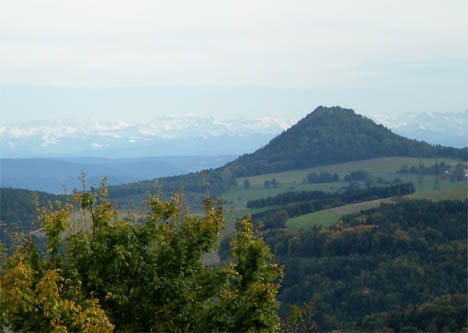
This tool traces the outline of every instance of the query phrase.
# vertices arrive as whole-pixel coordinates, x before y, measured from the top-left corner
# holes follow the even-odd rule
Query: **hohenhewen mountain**
[[[264,117],[256,119],[237,119],[226,121],[220,121],[210,117],[202,117],[191,115],[161,117],[145,123],[130,124],[123,121],[115,121],[107,123],[101,123],[89,120],[70,120],[36,121],[26,123],[6,125],[0,125],[0,149],[3,158],[21,158],[86,156],[91,157],[126,158],[156,156],[211,155],[238,155],[252,151],[265,144],[273,137],[291,125],[287,122],[269,117]]]
[[[357,114],[352,110],[339,107],[326,107],[320,106],[296,124],[270,141],[265,147],[259,149],[253,153],[244,155],[220,168],[207,171],[206,176],[212,194],[220,195],[234,182],[235,177],[255,175],[324,165],[359,160],[393,156],[420,157],[431,157],[436,156],[463,159],[467,158],[468,149],[463,149],[431,145],[427,143],[409,139],[401,136],[367,118]],[[204,193],[205,188],[202,184],[202,176],[199,172],[183,176],[162,178],[158,180],[163,190],[168,191],[172,188],[178,188],[180,184],[184,184],[185,193]],[[143,193],[152,189],[152,181],[146,181],[126,185],[110,187],[108,193],[121,203],[125,203],[129,198],[136,199]]]
[[[395,116],[387,116],[377,115],[372,118],[377,122],[392,129],[394,133],[413,139],[422,140],[432,144],[440,144],[460,148],[468,146],[468,109],[464,112],[452,113],[429,113],[431,112],[406,113]]]
[[[427,143],[409,139],[401,136],[363,116],[357,114],[352,110],[339,107],[326,107],[320,106],[289,129],[271,140],[269,144],[251,154],[246,154],[226,165],[236,176],[245,176],[297,169],[350,161],[392,156],[421,157],[439,156],[465,159],[467,150],[448,147],[434,146]]]

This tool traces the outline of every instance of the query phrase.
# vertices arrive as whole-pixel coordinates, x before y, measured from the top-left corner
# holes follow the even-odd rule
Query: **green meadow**
[[[233,185],[228,191],[223,194],[224,206],[228,211],[226,215],[227,224],[225,232],[227,234],[233,230],[235,220],[243,216],[260,212],[260,210],[252,210],[246,208],[247,201],[276,195],[280,193],[291,191],[335,191],[347,186],[349,183],[345,181],[315,184],[303,184],[309,173],[318,173],[323,172],[338,173],[340,179],[344,179],[345,175],[357,170],[363,170],[369,173],[374,180],[380,177],[388,181],[392,181],[396,178],[400,178],[405,182],[413,182],[417,192],[405,198],[410,199],[426,199],[430,200],[467,199],[468,192],[467,181],[452,182],[447,179],[439,179],[440,191],[434,191],[435,176],[429,175],[423,175],[423,189],[418,186],[419,175],[409,174],[401,174],[397,172],[404,165],[410,167],[419,165],[419,158],[395,157],[373,159],[357,161],[305,169],[238,178],[237,185]],[[318,224],[325,226],[331,225],[344,215],[354,213],[379,206],[381,202],[389,202],[390,198],[360,203],[347,205],[308,214],[289,219],[285,225],[289,228],[299,229]],[[263,183],[274,178],[278,181],[279,186],[266,188]],[[420,160],[425,167],[432,166],[435,162],[434,158],[425,158]],[[448,165],[455,165],[461,161],[443,158],[437,160]],[[245,180],[249,180],[250,185],[247,189],[243,185]],[[365,182],[360,182],[361,187],[365,186]],[[275,207],[266,207],[262,210],[270,209]]]
[[[418,183],[418,176],[413,174],[401,174],[397,172],[403,165],[412,166],[418,166],[420,161],[416,158],[391,157],[368,160],[364,160],[313,168],[282,172],[249,177],[238,178],[237,183],[221,196],[224,202],[226,227],[222,234],[226,235],[232,233],[236,220],[244,216],[258,213],[276,207],[272,206],[256,209],[250,209],[246,208],[247,201],[276,195],[280,193],[291,191],[336,191],[348,185],[345,181],[315,184],[306,184],[302,183],[309,173],[316,173],[325,172],[338,173],[341,180],[346,175],[357,170],[367,171],[374,178],[381,177],[386,180],[391,181],[396,178],[400,178],[405,182],[413,182],[417,192],[404,198],[411,199],[425,199],[437,201],[454,199],[463,200],[468,198],[468,182],[452,182],[446,179],[440,179],[440,191],[434,191],[434,176],[429,175],[423,176],[423,188],[421,192]],[[351,204],[324,210],[288,219],[286,227],[296,229],[304,229],[314,225],[328,226],[338,221],[341,216],[380,206],[381,202],[390,202],[391,199],[381,199],[361,203]],[[275,187],[266,188],[263,183],[274,178],[280,183]],[[443,161],[446,165],[455,165],[460,161],[451,159],[439,159],[439,163]],[[435,159],[422,159],[422,164],[429,167],[435,163]],[[128,217],[128,210],[119,210],[119,216]],[[247,178],[251,184],[248,188],[244,188],[243,184]],[[201,212],[193,211],[192,216],[203,216]],[[136,216],[141,218],[142,212],[136,211]],[[365,186],[364,182],[360,182],[361,187]]]
[[[308,174],[313,172],[317,173],[325,171],[338,174],[341,178],[353,171],[360,170],[366,171],[375,177],[391,178],[402,177],[397,171],[404,165],[410,167],[419,165],[419,159],[415,158],[399,157],[386,157],[367,160],[363,160],[312,168],[267,174],[256,176],[238,178],[238,183],[242,184],[245,179],[249,180],[251,184],[256,184],[263,185],[265,180],[270,180],[274,177],[280,184],[301,184]],[[421,159],[423,166],[431,166],[435,163],[435,159],[431,158]],[[448,165],[455,165],[461,161],[450,159],[438,159],[439,162],[443,162]]]
[[[359,212],[365,210],[378,207],[382,203],[390,203],[395,202],[390,198],[361,202],[363,203],[350,204],[334,208],[327,209],[304,215],[292,218],[287,220],[286,225],[288,228],[295,229],[306,229],[316,225],[328,226],[338,221],[342,216]],[[453,187],[438,191],[429,190],[424,192],[416,193],[403,197],[403,200],[420,200],[422,199],[434,201],[451,200],[464,200],[468,199],[468,185]]]
[[[434,201],[451,200],[464,200],[468,199],[468,186],[466,183],[465,186],[451,187],[452,188],[443,189],[439,191],[429,191],[421,193],[415,193],[406,197],[409,199],[425,199]]]
[[[335,213],[330,210],[322,210],[316,212],[288,219],[286,223],[286,228],[297,229],[306,229],[311,227],[315,225],[329,226],[338,221],[341,216],[340,214]]]

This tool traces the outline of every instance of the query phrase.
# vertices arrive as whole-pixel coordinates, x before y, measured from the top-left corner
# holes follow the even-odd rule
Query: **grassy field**
[[[468,186],[457,186],[459,187],[454,187],[438,191],[431,191],[419,193],[411,194],[413,195],[406,196],[406,198],[411,199],[425,199],[434,201],[449,200],[463,200],[468,199]]]
[[[348,182],[343,181],[330,183],[314,184],[303,184],[303,180],[312,172],[318,173],[324,171],[338,174],[342,180],[345,175],[357,170],[365,170],[374,178],[381,177],[389,181],[399,177],[406,182],[413,182],[417,188],[418,176],[409,174],[403,175],[396,172],[404,165],[410,166],[418,166],[420,161],[416,158],[408,158],[395,157],[391,158],[382,158],[331,165],[322,167],[276,173],[250,177],[239,178],[237,181],[239,185],[232,186],[223,196],[224,202],[226,226],[222,234],[227,235],[233,232],[236,220],[246,215],[251,215],[276,207],[272,206],[256,209],[246,209],[247,201],[266,197],[289,191],[335,191],[347,186]],[[339,207],[324,210],[288,219],[286,227],[294,229],[306,229],[314,225],[329,226],[336,222],[343,216],[379,206],[383,202],[391,202],[391,199],[381,199],[361,203],[346,205]],[[440,191],[434,191],[434,176],[423,176],[424,187],[422,192],[418,188],[416,193],[405,197],[409,199],[418,199],[439,200],[458,199],[462,200],[468,198],[468,181],[458,182],[452,182],[442,179],[440,181]],[[218,253],[214,252],[205,256],[203,263],[215,263],[219,261]],[[273,177],[280,183],[277,187],[264,188],[264,180],[271,180]],[[423,159],[422,163],[428,167],[435,163],[435,159]],[[460,161],[447,159],[439,159],[449,165],[455,165]],[[120,218],[129,216],[127,210],[118,210]],[[246,178],[251,184],[249,188],[244,188],[243,183]],[[198,212],[193,212],[193,215],[203,215]],[[365,186],[364,182],[360,182],[361,188]],[[141,216],[141,212],[137,212],[136,216]]]
[[[226,204],[224,205],[226,209],[234,209],[231,213],[227,215],[227,222],[226,233],[231,232],[236,218],[249,214],[253,214],[256,212],[245,208],[247,201],[266,197],[289,191],[336,191],[349,184],[345,181],[317,184],[302,184],[309,173],[319,173],[325,171],[333,173],[337,172],[342,180],[345,175],[357,170],[366,170],[374,179],[381,177],[389,181],[400,178],[405,182],[412,182],[415,186],[417,191],[414,198],[426,198],[431,199],[437,197],[443,198],[447,193],[453,193],[449,189],[459,188],[464,182],[452,182],[442,179],[440,181],[441,194],[431,194],[434,190],[434,177],[430,175],[423,176],[423,188],[421,192],[418,186],[418,176],[411,174],[402,175],[397,172],[403,165],[412,166],[419,166],[419,158],[390,157],[350,162],[319,167],[248,177],[237,178],[238,185],[232,186],[227,192],[223,194]],[[305,221],[311,218],[312,223],[328,223],[337,215],[342,216],[338,209],[333,214],[317,212],[288,220],[288,226],[307,225]],[[365,204],[357,204],[357,206],[343,206],[342,210],[348,210],[352,212],[368,209]],[[280,184],[276,187],[264,188],[264,180],[271,180],[274,177]],[[448,165],[455,165],[461,161],[450,159],[439,159],[439,162],[443,162]],[[435,163],[435,159],[427,158],[421,160],[423,165],[431,166]],[[250,183],[250,188],[244,188],[243,184],[247,178]],[[361,188],[365,186],[364,182],[360,182]]]
[[[328,226],[336,222],[343,216],[349,214],[357,213],[361,211],[377,207],[382,203],[390,203],[394,201],[390,198],[351,204],[324,210],[288,219],[286,223],[286,227],[294,229],[305,229],[314,225]],[[269,190],[259,186],[253,186],[249,189],[244,189],[230,192],[236,195],[242,195],[249,194],[242,200],[237,202],[233,205],[226,205],[226,214],[225,212],[226,226],[223,235],[231,234],[236,220],[244,216],[259,213],[266,210],[275,208],[277,206],[270,206],[257,209],[249,209],[245,208],[246,199],[254,198],[258,195],[262,197],[274,195],[271,190],[275,193],[280,193],[285,191],[284,186]],[[426,188],[425,191],[406,196],[405,199],[424,199],[436,201],[445,200],[463,200],[468,199],[468,184],[460,186],[460,182],[452,183],[446,181],[445,188],[439,191],[434,191],[433,188]],[[120,218],[128,216],[128,210],[118,210]],[[196,212],[191,215],[200,216],[204,214]],[[136,216],[142,216],[141,213]],[[443,183],[441,182],[441,188]]]
[[[385,199],[373,200],[360,203],[346,205],[329,209],[323,210],[308,214],[292,218],[287,220],[286,225],[288,228],[295,229],[306,229],[315,225],[328,226],[338,221],[341,217],[345,215],[357,213],[361,211],[377,207],[382,203],[390,203],[394,202],[392,198],[387,198]],[[435,201],[448,200],[463,200],[468,199],[468,186],[457,186],[438,191],[428,191],[417,193],[403,197],[404,199],[411,200],[423,199]]]
[[[312,226],[317,225],[327,226],[331,225],[339,220],[342,216],[355,213],[380,206],[381,203],[390,203],[394,202],[390,197],[385,199],[381,199],[346,205],[329,209],[327,209],[304,215],[288,219],[286,223],[286,227],[294,229],[306,229]]]
[[[286,223],[286,228],[297,229],[306,229],[316,225],[328,226],[334,223],[339,220],[342,215],[335,213],[330,210],[322,210],[316,212],[288,219]]]
[[[324,171],[333,173],[337,172],[342,180],[345,175],[357,170],[366,170],[374,179],[381,177],[389,181],[399,178],[406,182],[413,182],[417,188],[418,180],[418,176],[411,174],[402,175],[396,172],[404,165],[410,166],[418,166],[420,161],[416,158],[391,157],[387,158],[382,158],[337,164],[321,167],[274,173],[250,177],[239,178],[237,181],[239,185],[232,186],[223,196],[227,203],[226,207],[245,208],[247,201],[266,197],[289,191],[312,191],[316,190],[323,191],[335,191],[349,184],[344,181],[330,183],[314,184],[302,184],[308,174],[313,172],[318,173]],[[428,192],[433,191],[434,185],[434,177],[430,175],[423,176],[423,191]],[[440,187],[442,190],[460,186],[460,182],[451,182],[448,180],[440,179]],[[270,180],[274,178],[279,182],[279,186],[272,188],[265,188],[264,185],[265,180]],[[443,162],[448,165],[455,165],[461,161],[450,159],[440,159],[439,162]],[[435,163],[435,159],[422,159],[422,164],[429,167]],[[243,187],[243,181],[248,179],[251,185],[247,189]],[[361,182],[361,186],[364,186],[364,182]]]
[[[312,191],[316,190],[323,191],[334,191],[339,189],[348,183],[338,182],[336,183],[314,184],[287,184],[283,183],[276,187],[265,188],[263,184],[261,185],[256,184],[252,185],[247,189],[243,188],[243,186],[239,185],[232,186],[230,190],[222,195],[226,202],[226,207],[242,208],[246,208],[247,201],[271,196],[290,191]]]
[[[329,211],[341,216],[355,213],[359,212],[363,210],[366,210],[380,206],[381,203],[393,203],[395,202],[393,198],[384,198],[386,199],[381,199],[362,202],[358,203],[350,204],[342,206],[329,209]]]
[[[238,218],[241,218],[247,215],[251,215],[263,212],[263,211],[275,208],[279,206],[267,206],[269,207],[265,207],[256,209],[248,209],[244,208],[236,209],[227,209],[224,215],[226,220],[226,226],[224,230],[223,231],[223,235],[226,235],[232,233],[235,223]]]
[[[396,172],[404,165],[410,166],[419,166],[419,158],[389,157],[357,161],[326,166],[306,169],[267,174],[258,176],[237,178],[238,185],[232,186],[227,192],[223,194],[226,221],[226,228],[222,234],[232,233],[236,219],[246,215],[254,214],[273,207],[269,207],[253,210],[245,208],[247,201],[266,197],[289,191],[336,191],[348,185],[345,181],[317,184],[303,184],[303,180],[312,172],[319,173],[323,171],[338,173],[342,180],[345,175],[357,170],[366,170],[374,179],[381,177],[389,181],[399,178],[406,182],[412,182],[417,189],[416,193],[407,198],[412,199],[428,199],[432,200],[455,199],[463,199],[467,197],[467,182],[451,182],[447,180],[441,179],[440,184],[441,191],[434,192],[434,176],[423,176],[423,182],[424,186],[423,191],[419,191],[418,185],[418,176],[410,174],[402,175]],[[288,219],[287,226],[293,228],[301,228],[316,224],[328,225],[335,222],[343,215],[378,206],[381,202],[371,202],[348,205]],[[264,184],[265,180],[271,180],[274,177],[280,184],[275,187],[265,188]],[[439,159],[439,163],[443,161],[446,165],[455,165],[461,161],[449,159]],[[422,159],[422,164],[429,167],[435,163],[435,159]],[[249,188],[244,188],[243,183],[246,178],[251,184]],[[123,217],[127,215],[127,210],[119,210],[119,216]],[[364,182],[360,182],[361,188],[365,186]],[[198,216],[198,211],[193,213]],[[142,215],[138,211],[136,215]]]
[[[265,180],[270,180],[274,177],[280,184],[301,184],[308,174],[313,172],[318,173],[324,171],[334,173],[338,173],[341,178],[352,171],[359,170],[365,170],[375,177],[393,178],[402,176],[395,172],[405,165],[409,167],[419,165],[419,161],[417,158],[397,157],[387,157],[367,160],[363,160],[312,168],[275,173],[256,176],[239,178],[237,183],[242,184],[245,179],[249,179],[251,184],[263,185]],[[450,159],[439,159],[439,162],[443,162],[448,165],[455,165],[461,161]],[[422,164],[426,166],[431,166],[435,163],[435,159],[429,158],[422,159]]]

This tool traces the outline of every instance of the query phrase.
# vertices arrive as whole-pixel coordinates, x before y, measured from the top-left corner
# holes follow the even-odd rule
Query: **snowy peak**
[[[428,112],[410,113],[406,113],[396,116],[377,116],[371,117],[377,122],[391,129],[396,133],[410,138],[427,141],[432,144],[439,144],[457,147],[463,147],[468,146],[468,109],[464,112],[454,113],[432,113]]]
[[[134,135],[165,138],[202,137],[226,135],[245,135],[254,133],[267,134],[276,134],[290,127],[292,122],[266,117],[251,119],[217,120],[211,117],[200,117],[193,115],[186,115],[182,116],[168,116],[156,118],[147,123],[131,124],[121,120],[113,122],[99,122],[88,120],[59,120],[27,122],[0,127],[0,139],[17,139],[35,136],[42,137],[46,140],[57,140],[63,137],[76,137],[84,135],[90,135],[120,138],[130,134]]]
[[[270,117],[264,117],[252,119],[219,120],[212,117],[203,117],[188,114],[184,115],[159,117],[145,123],[132,123],[122,120],[107,122],[101,122],[90,120],[62,120],[34,121],[9,125],[0,126],[0,147],[3,153],[9,156],[18,156],[48,154],[58,154],[91,150],[112,149],[117,155],[122,147],[122,149],[144,145],[148,147],[162,140],[170,141],[205,140],[223,137],[232,137],[261,136],[261,140],[257,141],[258,145],[266,144],[265,140],[278,134],[290,127],[292,123]],[[243,152],[231,151],[228,153],[237,154]],[[223,152],[221,145],[218,149]]]

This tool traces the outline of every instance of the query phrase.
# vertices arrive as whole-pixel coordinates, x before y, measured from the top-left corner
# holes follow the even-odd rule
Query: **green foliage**
[[[287,212],[283,210],[278,210],[280,211],[276,211],[272,216],[271,221],[267,221],[271,224],[269,227],[270,228],[282,228],[286,225],[285,224],[289,217]]]
[[[215,197],[220,195],[236,182],[233,173],[227,168],[222,169],[212,169],[201,172],[196,172],[178,176],[164,177],[158,178],[158,185],[163,193],[170,193],[174,189],[179,189],[182,183],[183,185],[185,200],[190,203],[192,207],[200,208],[207,190]],[[120,207],[128,206],[130,201],[138,202],[144,202],[146,198],[146,193],[150,193],[155,194],[154,181],[152,180],[138,182],[109,187],[109,197],[114,201],[118,203]]]
[[[413,326],[424,332],[434,318],[438,327],[428,331],[439,331],[445,327],[451,331],[458,331],[466,325],[468,306],[466,302],[468,291],[468,278],[466,274],[467,250],[467,221],[468,201],[445,201],[434,203],[427,201],[410,201],[399,204],[386,205],[346,217],[329,228],[313,227],[307,230],[274,229],[264,232],[265,242],[270,245],[277,262],[285,267],[285,278],[277,298],[284,304],[280,312],[284,317],[287,305],[312,301],[317,303],[314,319],[320,332],[334,329],[368,331],[386,327],[402,331],[405,326]],[[432,313],[425,311],[418,313],[423,304],[441,295],[451,295],[462,294],[466,301],[457,305],[452,314],[443,314],[443,307]],[[396,322],[386,320],[372,324],[383,312],[391,313]],[[455,327],[450,321],[450,317],[456,321]]]
[[[27,234],[36,229],[35,219],[37,215],[34,203],[35,201],[40,205],[45,206],[49,202],[55,202],[57,201],[64,202],[66,198],[62,195],[57,195],[41,192],[36,193],[25,190],[4,188],[0,188],[0,245],[6,248],[7,252],[11,254],[12,248],[12,238],[15,238],[15,233],[22,233]]]
[[[467,165],[464,165],[460,163],[459,163],[454,167],[456,168],[450,168],[450,167],[446,170],[447,174],[452,182],[456,181],[460,181],[466,179],[466,177],[464,171],[468,168]],[[445,174],[444,170],[440,168],[437,169],[442,173]]]
[[[232,239],[231,262],[219,267],[203,265],[201,261],[204,254],[216,248],[224,223],[223,210],[220,204],[207,197],[204,203],[204,215],[191,216],[183,204],[183,195],[173,193],[168,201],[163,199],[160,193],[150,197],[147,203],[147,213],[142,222],[120,220],[109,200],[104,181],[99,191],[74,193],[75,205],[70,203],[41,209],[39,218],[47,240],[47,248],[45,253],[38,250],[30,239],[12,256],[8,258],[2,276],[1,318],[4,325],[14,330],[39,331],[109,331],[113,329],[128,331],[230,331],[275,330],[280,322],[277,314],[278,304],[275,299],[279,285],[276,281],[282,274],[281,267],[270,263],[272,256],[259,235],[254,234],[252,225],[248,219],[240,220]],[[82,224],[79,228],[74,225],[77,221],[70,218],[76,211],[75,206],[79,207]]]
[[[329,193],[322,191],[300,191],[302,192],[288,191],[290,192],[281,193],[277,195],[273,196],[269,196],[265,198],[261,198],[256,200],[249,200],[247,203],[247,208],[260,208],[269,206],[280,205],[284,205],[292,203],[303,202],[312,200],[316,200],[327,199],[336,195],[336,194]]]
[[[336,173],[333,174],[329,172],[320,172],[319,174],[315,173],[309,173],[307,176],[306,183],[319,183],[338,182],[339,180],[339,175]]]
[[[392,311],[379,313],[366,316],[360,321],[359,325],[362,330],[369,331],[373,331],[382,327],[386,327],[395,332],[409,332],[411,326],[415,332],[449,332],[466,331],[468,327],[467,304],[467,299],[468,295],[458,294],[453,295],[446,295],[440,296],[417,306],[413,305],[403,309],[399,309]]]
[[[370,176],[366,171],[362,170],[357,170],[350,173],[350,174],[345,176],[344,180],[347,181],[365,181],[369,179],[370,177]]]
[[[279,182],[275,179],[277,178],[273,178],[270,180],[265,180],[264,183],[264,187],[266,188],[275,187],[279,186]]]
[[[314,321],[314,311],[316,304],[311,302],[310,304],[304,303],[301,307],[294,305],[288,306],[289,316],[284,318],[280,321],[280,328],[281,332],[313,332],[317,331],[315,322]]]
[[[438,175],[443,179],[448,179],[453,182],[458,181],[462,181],[466,178],[463,171],[467,168],[466,164],[458,163],[454,166],[448,165],[443,161],[434,163],[431,167],[425,167],[424,165],[407,167],[409,166],[404,165],[397,171],[401,174],[406,174],[429,175]]]
[[[271,185],[274,187],[278,186],[279,184],[277,180],[275,179],[277,178],[272,178],[271,181]]]
[[[230,243],[231,247],[231,252],[230,256],[233,262],[230,266],[234,273],[231,276],[231,286],[220,298],[221,303],[218,307],[219,313],[213,319],[218,323],[214,327],[229,331],[249,331],[253,329],[262,330],[270,330],[278,328],[278,319],[277,315],[278,305],[275,301],[275,297],[280,285],[273,282],[283,273],[278,265],[268,263],[272,258],[269,248],[265,246],[260,236],[254,236],[252,222],[247,218],[238,221],[237,227]]]
[[[64,278],[60,274],[60,270],[49,267],[36,270],[32,268],[31,258],[26,258],[20,254],[10,259],[10,268],[2,276],[2,284],[0,304],[2,325],[14,330],[29,331],[39,331],[44,332],[48,331],[59,332],[75,331],[90,332],[110,332],[114,327],[109,321],[105,313],[95,298],[85,298],[79,284]]]

